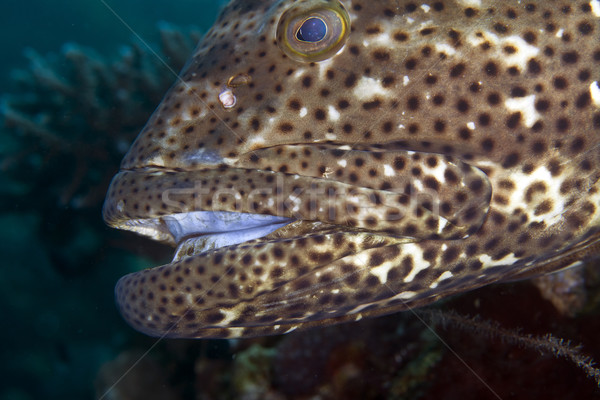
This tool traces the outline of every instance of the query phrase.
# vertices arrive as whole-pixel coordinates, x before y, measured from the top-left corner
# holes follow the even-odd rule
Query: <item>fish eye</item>
[[[304,21],[296,33],[296,37],[299,41],[316,43],[324,39],[327,33],[327,23],[320,18],[316,17],[310,17]]]
[[[350,23],[348,13],[338,0],[317,0],[299,3],[284,12],[280,19],[277,30],[277,42],[282,51],[294,60],[309,62],[325,60],[335,55],[344,45],[348,39]]]

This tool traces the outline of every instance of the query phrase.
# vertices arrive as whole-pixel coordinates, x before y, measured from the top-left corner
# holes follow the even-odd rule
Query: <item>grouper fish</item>
[[[426,305],[442,298],[496,282],[526,278],[567,268],[596,256],[600,250],[600,1],[372,0],[233,0],[225,7],[127,153],[109,189],[103,211],[105,221],[112,227],[133,231],[176,247],[172,263],[126,275],[116,285],[116,299],[122,316],[134,328],[149,335],[166,337],[227,338],[285,333],[301,328],[356,320]]]

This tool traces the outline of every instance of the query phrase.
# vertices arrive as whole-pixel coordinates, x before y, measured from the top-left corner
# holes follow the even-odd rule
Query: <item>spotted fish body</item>
[[[173,337],[237,337],[282,333],[299,328],[356,320],[418,306],[491,283],[555,271],[597,254],[600,223],[600,3],[596,1],[387,1],[345,0],[339,1],[234,0],[225,8],[131,148],[108,191],[103,218],[114,227],[132,230],[178,247],[173,263],[124,276],[117,285],[116,296],[123,317],[135,328],[150,335]],[[320,54],[317,61],[286,50],[281,24],[297,9],[312,11],[326,5],[346,14],[349,22],[345,41],[331,54]]]

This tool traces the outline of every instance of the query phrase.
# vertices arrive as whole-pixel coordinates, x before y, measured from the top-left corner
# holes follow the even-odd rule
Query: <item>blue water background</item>
[[[65,42],[73,42],[95,48],[102,54],[110,54],[116,52],[119,44],[127,43],[133,35],[132,30],[148,42],[155,42],[158,38],[156,26],[159,21],[166,21],[182,26],[197,26],[206,31],[212,24],[220,6],[225,0],[104,0],[33,0],[29,1],[17,0],[3,0],[0,15],[0,47],[2,51],[0,66],[0,90],[9,84],[11,69],[28,64],[23,55],[23,48],[30,47],[41,53],[56,52]]]
[[[82,259],[74,261],[82,270],[72,275],[60,273],[60,264],[51,258],[42,244],[40,225],[47,233],[64,229],[65,222],[47,220],[43,213],[24,212],[18,200],[8,208],[0,210],[0,299],[2,310],[2,327],[0,334],[0,400],[61,399],[94,399],[94,381],[101,365],[117,356],[134,332],[119,318],[113,299],[113,287],[119,275],[135,269],[150,266],[125,252],[115,256],[109,254],[87,273],[83,272],[92,260]],[[0,95],[16,92],[12,70],[28,68],[29,62],[24,55],[25,48],[32,48],[40,54],[58,53],[65,44],[74,43],[92,48],[107,59],[117,56],[121,47],[137,40],[136,35],[157,48],[159,39],[157,25],[161,20],[183,27],[195,26],[204,33],[212,25],[223,1],[197,0],[107,0],[106,4],[99,0],[3,0],[0,9],[0,45],[2,49],[0,67]],[[75,238],[93,246],[94,235],[83,225],[67,228],[80,230]],[[2,128],[0,135],[16,134]],[[38,209],[57,206],[51,203]],[[96,217],[101,221],[99,209]]]

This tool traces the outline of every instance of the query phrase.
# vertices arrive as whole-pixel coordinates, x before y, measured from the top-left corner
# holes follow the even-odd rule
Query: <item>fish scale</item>
[[[423,305],[491,283],[554,272],[579,261],[597,257],[600,229],[600,40],[600,8],[597,1],[446,1],[287,0],[233,0],[226,6],[128,152],[109,189],[103,211],[107,224],[179,246],[172,264],[133,273],[120,280],[115,291],[120,312],[133,327],[149,335],[173,337],[239,337],[283,333],[295,329],[351,321]],[[207,249],[201,232],[171,233],[165,218],[198,211],[272,215],[294,221],[258,239]],[[307,28],[324,25],[329,29],[312,34]]]

